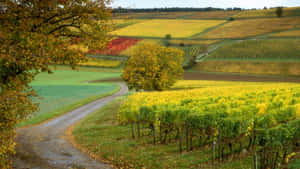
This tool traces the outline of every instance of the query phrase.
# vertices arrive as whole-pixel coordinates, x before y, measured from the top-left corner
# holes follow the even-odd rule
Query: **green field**
[[[215,60],[222,61],[220,60],[235,61],[300,61],[300,40],[296,39],[268,39],[266,40],[249,40],[224,46],[213,52],[206,57],[205,60]]]
[[[40,103],[40,110],[32,115],[32,117],[28,120],[20,123],[18,126],[23,126],[37,124],[49,119],[53,118],[90,102],[113,92],[117,91],[119,87],[115,84],[108,83],[96,84],[98,83],[90,84],[86,83],[87,81],[104,79],[120,77],[120,73],[100,72],[91,72],[63,70],[57,70],[52,74],[42,73],[38,75],[32,84],[33,88],[41,98],[41,100],[35,100]]]

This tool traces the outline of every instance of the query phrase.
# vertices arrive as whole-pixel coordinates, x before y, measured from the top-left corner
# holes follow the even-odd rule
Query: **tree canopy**
[[[177,49],[163,47],[159,45],[153,44],[144,44],[139,47],[129,59],[123,71],[122,77],[127,83],[129,88],[140,90],[140,89],[149,90],[162,90],[170,88],[176,81],[176,80],[180,79],[183,73],[182,63],[184,58],[182,58],[183,52]]]
[[[9,168],[10,164],[7,159],[10,154],[14,152],[14,128],[17,122],[26,118],[27,115],[37,110],[37,106],[31,102],[36,95],[30,86],[30,83],[39,72],[52,72],[51,65],[60,64],[70,64],[74,69],[79,62],[86,60],[86,56],[80,51],[75,51],[70,49],[70,45],[74,43],[82,43],[92,48],[103,48],[109,39],[107,34],[110,30],[109,22],[107,22],[111,15],[111,11],[107,6],[110,0],[5,0],[0,7],[0,46],[0,128],[0,168]]]

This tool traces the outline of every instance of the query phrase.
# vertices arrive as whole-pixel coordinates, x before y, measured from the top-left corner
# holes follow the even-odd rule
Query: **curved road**
[[[27,128],[17,129],[17,138],[16,140],[18,145],[16,150],[17,152],[13,160],[13,167],[17,169],[67,169],[71,168],[82,169],[95,169],[110,168],[109,165],[100,162],[93,159],[72,146],[64,137],[66,130],[75,123],[82,119],[89,114],[100,108],[106,104],[113,100],[117,97],[125,94],[129,91],[125,84],[119,83],[120,87],[121,87],[119,92],[107,97],[98,100],[88,104],[63,115],[55,119],[37,126]]]

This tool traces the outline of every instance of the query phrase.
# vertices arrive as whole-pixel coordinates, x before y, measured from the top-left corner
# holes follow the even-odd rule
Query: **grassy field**
[[[239,61],[291,61],[296,61],[294,60],[300,61],[300,40],[294,39],[269,39],[265,40],[250,40],[223,46],[210,54],[204,60],[216,60],[220,61],[223,60],[228,61],[232,60]]]
[[[251,10],[243,11],[235,15],[232,16],[235,18],[251,18],[268,17],[275,17],[277,16],[275,12],[276,11],[275,7],[274,9],[258,10]],[[292,7],[290,8],[283,8],[283,16],[299,16],[300,7]]]
[[[300,37],[300,29],[295,29],[297,30],[286,31],[273,34],[270,35],[270,37]]]
[[[299,76],[300,74],[300,63],[298,62],[259,62],[239,61],[203,61],[198,63],[191,69],[195,71],[216,72],[227,72],[232,73],[251,74],[269,75],[290,76]]]
[[[248,151],[227,156],[225,160],[212,164],[211,146],[208,144],[200,148],[196,146],[198,142],[194,142],[195,145],[193,151],[185,151],[180,154],[178,148],[178,142],[174,140],[167,141],[167,144],[159,144],[153,145],[152,141],[151,132],[147,126],[141,126],[141,139],[132,139],[130,135],[131,129],[129,125],[119,125],[118,114],[120,105],[127,97],[125,96],[107,105],[100,110],[90,115],[82,121],[74,128],[73,133],[76,142],[90,154],[98,159],[103,160],[112,164],[118,168],[154,168],[158,169],[163,168],[203,168],[207,169],[211,168],[226,169],[238,169],[253,168],[253,159],[252,152]],[[173,87],[176,89],[188,88],[193,87],[204,89],[210,89],[210,88],[218,90],[223,87],[234,90],[237,88],[249,87],[253,86],[256,90],[260,85],[267,89],[269,87],[267,86],[282,85],[277,83],[261,83],[239,82],[193,81],[180,81]],[[299,167],[298,162],[293,158],[290,166]],[[281,84],[284,86],[297,86],[294,84]],[[296,155],[300,155],[298,151]],[[158,92],[157,95],[162,94]],[[168,97],[167,95],[163,97]]]
[[[52,74],[42,73],[38,75],[32,84],[33,87],[41,98],[41,100],[37,100],[40,104],[40,109],[38,112],[34,113],[32,117],[26,121],[22,122],[17,126],[24,126],[36,124],[40,123],[44,121],[55,117],[88,103],[92,101],[117,91],[119,87],[117,85],[109,83],[97,84],[88,84],[84,81],[96,80],[120,77],[120,73],[96,72],[81,72],[62,70],[58,70]]]
[[[276,18],[260,19],[256,19],[238,20],[230,22],[222,26],[212,30],[202,36],[198,37],[201,38],[212,39],[233,38],[244,38],[256,36],[260,35],[277,31],[281,31],[291,29],[295,27],[295,25],[299,24],[300,22],[300,17],[293,17],[289,18]]]
[[[225,22],[221,20],[165,20],[153,19],[155,20],[150,20],[138,23],[124,28],[113,32],[111,33],[121,36],[147,37],[165,37],[165,35],[169,34],[173,37],[180,38],[189,37],[204,31],[209,28],[210,28]]]

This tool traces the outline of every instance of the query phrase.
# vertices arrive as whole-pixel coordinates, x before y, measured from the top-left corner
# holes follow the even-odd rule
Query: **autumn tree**
[[[129,88],[138,90],[142,89],[147,90],[162,90],[170,88],[176,81],[176,80],[180,79],[183,73],[182,64],[183,60],[182,56],[183,52],[177,49],[169,48],[154,44],[145,44],[140,46],[129,59],[123,71],[122,77],[124,81],[126,81]]]
[[[10,163],[8,158],[14,151],[15,146],[14,139],[15,135],[14,128],[19,121],[25,119],[27,115],[37,110],[39,107],[31,102],[36,95],[30,84],[36,75],[42,72],[51,72],[52,68],[48,65],[63,64],[67,64],[75,68],[78,62],[86,60],[86,56],[80,51],[70,50],[69,46],[74,43],[80,43],[87,45],[91,48],[103,48],[108,40],[107,33],[111,30],[107,21],[111,15],[111,11],[107,6],[110,2],[106,0],[6,0],[1,2],[0,11],[0,90],[0,168],[10,168]]]

